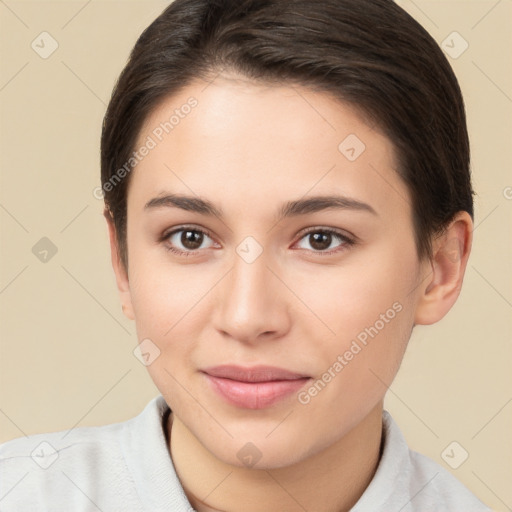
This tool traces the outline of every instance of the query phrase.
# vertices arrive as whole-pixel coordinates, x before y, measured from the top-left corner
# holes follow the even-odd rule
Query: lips
[[[276,367],[262,365],[249,368],[233,365],[223,365],[204,369],[203,371],[211,376],[235,380],[241,382],[265,382],[272,381],[295,380],[305,378],[309,378],[309,376],[304,374],[300,374]]]
[[[224,365],[202,369],[212,389],[226,401],[231,404],[241,408],[252,409],[261,409],[270,406],[297,391],[309,381],[310,377],[304,374],[294,372],[280,368],[268,366],[258,366],[247,368],[234,365]]]

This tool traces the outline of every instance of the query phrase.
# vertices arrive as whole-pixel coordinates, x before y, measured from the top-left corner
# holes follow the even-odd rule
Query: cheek
[[[330,371],[324,378],[337,383],[330,386],[332,394],[329,399],[336,400],[341,396],[347,401],[345,393],[338,393],[343,389],[358,394],[378,394],[385,391],[385,386],[380,380],[390,384],[399,367],[412,330],[415,308],[414,296],[411,292],[417,279],[419,268],[413,247],[408,252],[392,246],[378,252],[378,259],[369,255],[350,265],[336,269],[325,267],[314,273],[314,277],[304,275],[298,282],[297,293],[313,312],[317,313],[322,323],[310,315],[296,318],[306,331],[315,324],[316,330],[309,330],[307,338],[315,341],[311,360],[317,362],[316,368],[320,376]]]
[[[162,261],[156,262],[147,257],[138,257],[134,253],[130,285],[131,296],[136,320],[137,337],[139,341],[148,339],[155,345],[158,356],[147,367],[148,372],[157,387],[174,408],[183,391],[178,383],[185,382],[189,377],[189,373],[194,368],[193,353],[201,336],[199,331],[205,327],[205,319],[202,315],[202,299],[212,286],[207,277],[194,270],[192,266],[185,267],[171,266]],[[186,394],[182,398],[186,401]]]
[[[172,264],[164,248],[155,248],[144,250],[135,246],[130,253],[130,293],[136,319],[137,329],[147,336],[149,332],[158,338],[170,337],[171,333],[184,323],[190,322],[189,317],[213,283],[213,277],[210,271],[200,265],[184,265]]]
[[[134,253],[130,287],[133,307],[135,313],[137,337],[139,341],[148,339],[154,344],[159,355],[147,368],[151,378],[170,403],[176,405],[176,401],[183,391],[180,387],[179,383],[188,381],[197,366],[197,352],[201,353],[200,346],[201,340],[205,339],[204,331],[210,328],[208,321],[211,316],[211,300],[209,296],[219,278],[207,265],[181,265],[172,264],[160,257],[153,259],[149,256],[139,257]]]
[[[412,329],[415,309],[414,294],[410,293],[417,278],[419,268],[414,250],[404,251],[392,247],[387,251],[380,251],[378,260],[359,261],[357,266],[330,275],[330,280],[325,279],[324,293],[309,297],[317,311],[323,311],[323,319],[336,334],[317,345],[316,354],[322,364],[315,384],[302,397],[302,403],[307,403],[312,414],[322,415],[326,404],[338,422],[343,422],[348,417],[355,418],[368,411],[383,397],[400,366]]]
[[[318,321],[316,327],[321,327],[323,333],[331,337],[337,336],[342,340],[354,337],[379,320],[381,314],[387,315],[384,320],[392,319],[394,323],[396,309],[407,310],[414,297],[413,290],[419,274],[419,267],[413,248],[408,252],[391,246],[352,257],[336,267],[319,265],[312,273],[310,269],[288,274],[286,279],[294,284],[294,291],[309,310],[308,319],[313,311],[323,322],[325,330]]]

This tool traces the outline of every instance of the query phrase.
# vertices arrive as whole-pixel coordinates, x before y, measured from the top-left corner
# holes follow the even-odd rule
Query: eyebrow
[[[330,209],[349,210],[367,212],[377,216],[375,209],[368,204],[352,198],[338,195],[324,195],[320,196],[314,196],[286,202],[280,208],[277,213],[277,222],[285,218],[308,214]],[[179,194],[166,194],[152,199],[146,203],[144,209],[148,210],[167,207],[174,207],[208,216],[215,216],[219,218],[223,218],[223,213],[221,208],[217,207],[210,201],[196,197]]]

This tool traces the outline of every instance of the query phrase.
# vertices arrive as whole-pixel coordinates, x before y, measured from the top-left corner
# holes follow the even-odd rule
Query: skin
[[[392,142],[365,122],[355,110],[325,94],[299,87],[258,85],[239,76],[222,74],[209,85],[197,81],[159,105],[148,117],[139,135],[138,148],[155,128],[193,95],[199,103],[131,172],[127,203],[128,272],[121,263],[113,223],[107,214],[113,261],[124,314],[135,320],[138,340],[149,338],[161,352],[148,368],[151,377],[173,411],[169,421],[171,458],[187,495],[197,511],[346,511],[355,504],[371,480],[379,460],[384,395],[399,368],[414,325],[435,323],[450,310],[459,293],[471,245],[472,221],[468,214],[460,211],[442,235],[433,239],[434,258],[420,261],[415,248],[410,193],[397,173]],[[402,308],[326,386],[306,404],[300,403],[295,393],[269,407],[253,411],[229,404],[212,390],[200,369],[219,364],[272,365],[312,376],[307,388],[350,348],[352,341],[398,302]],[[286,201],[334,193],[369,204],[375,213],[360,208],[327,209],[275,221],[278,210]],[[172,207],[144,208],[150,200],[173,192],[209,200],[222,210],[222,218]],[[334,236],[324,244],[331,253],[323,256],[312,238],[303,232],[309,228],[335,229],[356,242],[351,245]],[[350,134],[355,134],[367,147],[355,161],[349,161],[337,146]],[[195,247],[178,233],[163,241],[162,236],[185,224],[210,232]],[[250,264],[235,251],[248,235],[257,240],[263,252]],[[245,466],[236,454],[250,441],[262,455],[254,467]],[[193,254],[185,256],[169,252],[170,245]]]

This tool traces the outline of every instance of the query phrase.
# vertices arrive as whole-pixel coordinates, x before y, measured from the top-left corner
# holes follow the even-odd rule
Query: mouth
[[[262,409],[270,406],[284,399],[304,386],[311,378],[310,376],[280,368],[268,366],[257,366],[249,368],[233,365],[224,365],[204,369],[202,372],[206,377],[212,389],[226,401],[231,404],[241,408],[252,409]]]

